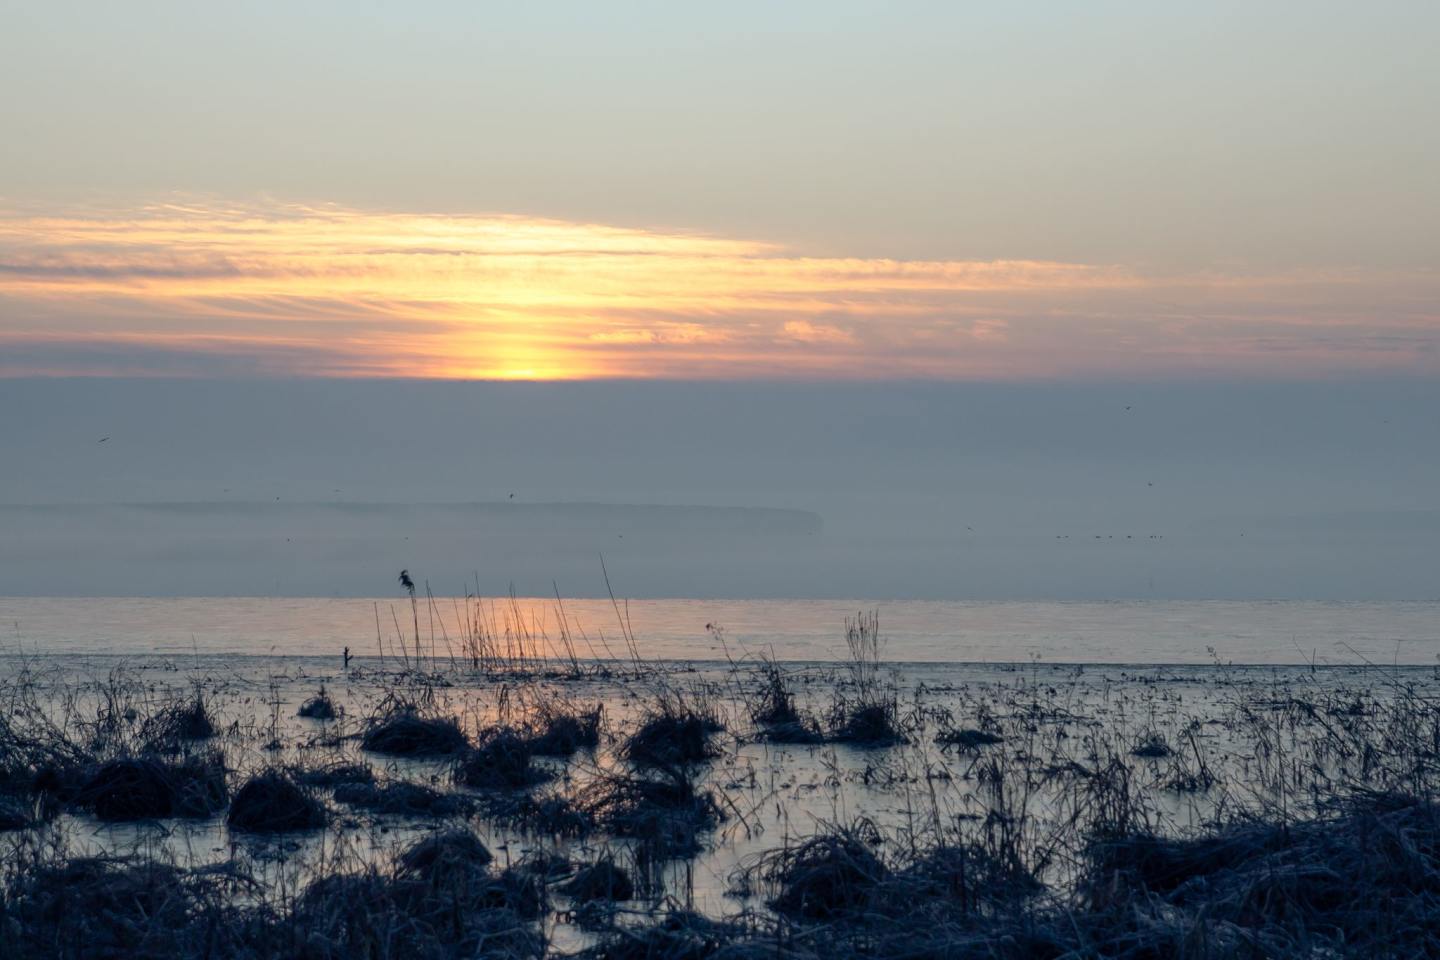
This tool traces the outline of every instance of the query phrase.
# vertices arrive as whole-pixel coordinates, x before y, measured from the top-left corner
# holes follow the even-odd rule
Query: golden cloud
[[[936,261],[807,257],[766,242],[503,215],[455,216],[379,213],[316,205],[243,205],[191,201],[124,210],[85,210],[61,216],[13,211],[0,216],[0,368],[0,374],[142,372],[203,374],[217,368],[286,375],[523,378],[632,377],[1041,377],[1152,370],[1336,368],[1433,369],[1440,354],[1434,276],[1379,277],[1372,274],[1151,276],[1120,266],[1026,260]]]

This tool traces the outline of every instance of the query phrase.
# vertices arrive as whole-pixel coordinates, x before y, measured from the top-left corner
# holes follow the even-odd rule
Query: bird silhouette
[[[111,438],[108,436],[100,438],[97,442],[102,443],[106,442]]]

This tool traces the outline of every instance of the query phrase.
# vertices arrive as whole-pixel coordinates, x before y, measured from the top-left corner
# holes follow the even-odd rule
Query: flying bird
[[[111,438],[108,436],[100,438],[97,442],[99,443],[103,443],[109,440]]]

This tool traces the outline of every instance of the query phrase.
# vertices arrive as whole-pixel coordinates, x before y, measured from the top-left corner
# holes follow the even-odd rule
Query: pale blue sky
[[[27,206],[194,191],[235,198],[332,201],[368,209],[511,212],[643,227],[677,227],[797,245],[810,253],[911,258],[1026,258],[1178,268],[1271,269],[1277,267],[1415,268],[1433,266],[1439,245],[1440,73],[1433,64],[1440,14],[1437,3],[804,3],[82,3],[0,2],[0,198]]]

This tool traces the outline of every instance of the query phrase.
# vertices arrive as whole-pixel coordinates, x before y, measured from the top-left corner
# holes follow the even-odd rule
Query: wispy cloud
[[[633,377],[837,377],[1028,378],[1187,373],[1306,375],[1348,370],[1440,371],[1440,276],[1374,273],[1250,275],[1239,272],[1160,276],[1125,267],[1037,261],[916,261],[812,257],[765,242],[510,216],[448,216],[366,212],[336,207],[185,202],[121,211],[0,214],[0,375],[85,374],[388,376],[520,378]]]

